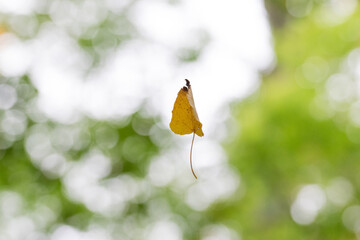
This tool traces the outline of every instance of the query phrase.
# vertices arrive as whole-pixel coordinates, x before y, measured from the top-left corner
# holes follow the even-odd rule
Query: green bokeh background
[[[225,226],[239,234],[244,239],[360,239],[360,226],[357,233],[344,226],[343,213],[348,206],[359,205],[360,193],[360,130],[350,117],[351,106],[358,101],[356,94],[341,102],[331,99],[328,93],[328,79],[334,74],[341,73],[348,74],[353,81],[351,88],[355,88],[358,80],[344,65],[350,53],[360,46],[360,7],[342,23],[334,25],[319,24],[319,12],[325,1],[313,1],[314,7],[307,16],[296,18],[288,13],[285,1],[269,1],[265,3],[272,29],[276,61],[272,70],[262,73],[262,80],[260,88],[244,101],[231,103],[231,113],[235,120],[236,130],[223,144],[231,166],[241,178],[243,186],[230,197],[217,202],[204,211],[195,211],[187,205],[181,193],[172,191],[171,186],[151,187],[147,196],[139,196],[128,205],[123,215],[105,216],[87,209],[83,204],[71,199],[65,191],[61,179],[43,172],[30,160],[23,137],[13,141],[8,148],[0,150],[0,194],[15,192],[23,198],[23,214],[30,213],[41,204],[56,213],[53,219],[37,228],[45,234],[51,234],[58,225],[65,224],[86,232],[94,223],[108,230],[114,239],[140,239],[145,237],[137,232],[151,224],[151,211],[156,210],[161,214],[161,209],[166,206],[172,214],[169,218],[180,226],[184,239],[204,239],[203,230],[205,226]],[[111,160],[111,171],[107,178],[124,175],[134,177],[139,184],[143,181],[152,158],[172,144],[171,131],[158,126],[158,131],[168,144],[160,145],[153,142],[148,130],[159,122],[158,116],[150,117],[140,111],[120,122],[85,119],[77,125],[86,133],[84,147],[67,151],[65,156],[75,162],[82,158],[94,146],[99,147]],[[316,184],[324,189],[337,177],[344,177],[353,185],[353,197],[343,206],[337,206],[328,201],[311,224],[302,225],[294,221],[290,210],[300,188],[307,184]],[[96,47],[106,48],[110,38],[112,47],[133,39],[138,33],[128,18],[126,8],[122,14],[117,15],[110,13],[106,20],[95,25],[89,31],[97,30],[91,42],[86,35],[76,40],[92,57],[94,66],[102,59]],[[37,92],[27,74],[19,79],[8,79],[0,76],[0,82],[14,86],[18,92],[18,102],[13,108],[26,113],[26,103],[37,96]],[[25,36],[10,27],[8,21],[15,16],[2,15],[0,21],[6,30],[12,32],[25,39],[30,39],[34,36],[30,34]],[[181,61],[195,61],[202,49],[189,49],[188,57],[178,56]],[[318,63],[308,75],[304,74],[304,63],[313,60]],[[106,146],[107,138],[115,134],[119,140],[110,150]],[[48,120],[41,124],[51,130],[62,125]],[[46,15],[34,15],[42,25],[52,20]],[[142,125],[146,134],[140,134],[134,130],[134,123]],[[118,35],[114,35],[108,28],[122,28]],[[0,131],[0,141],[6,142],[10,140]],[[12,239],[0,230],[0,239]],[[29,121],[27,129],[38,123]],[[5,110],[0,110],[0,118],[5,114]],[[21,86],[27,86],[25,95]],[[104,133],[99,140],[99,131]],[[2,224],[8,219],[2,218]]]

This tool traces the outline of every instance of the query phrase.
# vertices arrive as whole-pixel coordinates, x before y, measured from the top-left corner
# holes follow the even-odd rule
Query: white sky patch
[[[83,80],[83,75],[85,70],[89,65],[90,61],[86,54],[80,50],[75,41],[62,30],[51,24],[42,27],[40,33],[32,42],[32,50],[35,57],[30,73],[32,81],[39,91],[39,99],[38,97],[39,106],[46,114],[49,117],[63,123],[70,123],[79,119],[79,114],[81,110],[79,106],[84,87]]]
[[[302,187],[298,193],[296,199],[293,203],[290,210],[293,220],[297,223],[301,225],[307,225],[313,223],[319,212],[326,204],[326,196],[324,190],[320,186],[315,184],[310,184],[312,185],[307,185]]]
[[[172,153],[164,153],[160,155],[162,156],[156,157],[151,161],[148,173],[148,177],[152,185],[157,186],[165,186],[171,182],[179,172],[181,168],[182,171],[184,167],[182,164],[180,165],[178,160],[173,158],[174,154]],[[169,159],[173,159],[170,162]]]
[[[149,0],[151,1],[140,1],[135,7],[131,13],[131,19],[139,29],[141,34],[147,38],[157,42],[173,48],[181,46],[192,38],[188,33],[200,26],[199,23],[191,20],[189,14],[182,5],[170,5],[163,1]]]
[[[29,14],[33,12],[37,7],[39,0],[10,0],[12,1],[6,0],[0,0],[0,12],[4,13],[15,14]]]
[[[17,37],[12,34],[4,34],[0,36],[0,74],[6,77],[16,77],[26,73],[29,69],[31,60],[31,56],[30,49],[27,44],[20,41]]]
[[[202,211],[206,209],[214,202],[220,200],[225,199],[233,194],[235,190],[239,187],[243,191],[243,187],[240,183],[239,176],[235,174],[232,170],[225,166],[220,165],[215,168],[208,168],[207,174],[199,175],[199,179],[195,183],[188,187],[188,189],[185,198],[186,203],[193,209],[198,211]]]
[[[145,237],[144,239],[151,240],[178,240],[183,239],[182,237],[182,233],[180,228],[176,223],[166,220],[168,221],[160,221],[156,222],[153,226],[150,227],[149,232]]]
[[[268,67],[274,57],[270,42],[272,37],[266,17],[266,13],[262,0],[248,1],[227,0],[223,1],[210,0],[201,0],[197,1],[185,0],[186,10],[189,11],[193,19],[198,21],[200,25],[204,27],[210,32],[215,44],[220,46],[226,51],[232,52],[237,57],[249,63],[256,69],[262,69]]]
[[[98,119],[126,117],[138,109],[142,101],[150,97],[148,104],[158,114],[162,115],[165,126],[169,122],[172,105],[178,90],[182,87],[184,78],[189,78],[193,86],[196,103],[200,119],[204,122],[204,129],[208,134],[214,126],[212,122],[218,109],[230,101],[244,97],[258,87],[258,71],[267,67],[273,62],[274,56],[271,43],[271,32],[266,19],[264,6],[261,1],[242,2],[227,0],[226,4],[214,1],[206,2],[184,2],[178,5],[171,5],[158,1],[141,1],[133,8],[132,19],[139,29],[143,39],[133,40],[130,44],[122,45],[97,68],[85,76],[85,72],[91,62],[86,53],[78,47],[76,42],[62,29],[67,27],[48,24],[42,27],[40,34],[33,40],[32,48],[35,58],[32,64],[31,75],[34,82],[39,91],[39,106],[49,117],[65,123],[78,120],[80,112]],[[210,33],[210,42],[197,62],[179,65],[176,55],[179,47],[190,46],[199,39],[192,34],[199,29],[204,29]],[[208,6],[203,9],[203,3]]]

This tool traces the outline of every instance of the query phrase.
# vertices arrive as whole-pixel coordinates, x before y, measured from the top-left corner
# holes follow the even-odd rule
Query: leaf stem
[[[193,169],[192,162],[192,152],[195,135],[195,132],[193,132],[193,136],[191,145],[190,154],[190,162],[191,170],[195,178],[196,180],[197,178],[197,177]]]

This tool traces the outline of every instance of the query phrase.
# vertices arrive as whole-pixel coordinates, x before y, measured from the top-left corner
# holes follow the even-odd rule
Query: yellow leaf
[[[6,28],[2,25],[0,25],[0,35],[6,32]]]
[[[171,129],[174,133],[182,135],[186,134],[195,133],[199,136],[204,136],[202,129],[202,125],[198,117],[196,110],[194,101],[191,87],[190,83],[186,78],[186,84],[178,93],[177,99],[176,99],[172,113],[172,118],[170,124]]]
[[[205,135],[202,130],[202,124],[199,120],[196,110],[191,87],[189,80],[185,79],[187,85],[180,89],[177,96],[172,113],[172,118],[170,123],[170,127],[173,132],[181,135],[193,133],[193,135],[190,153],[190,162],[191,170],[195,178],[197,178],[193,170],[192,163],[192,151],[195,134],[201,137]]]

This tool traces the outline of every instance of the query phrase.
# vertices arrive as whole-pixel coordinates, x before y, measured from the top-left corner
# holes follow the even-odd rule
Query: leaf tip
[[[186,85],[189,89],[191,85],[190,86],[190,81],[187,79],[185,79],[186,83]]]

